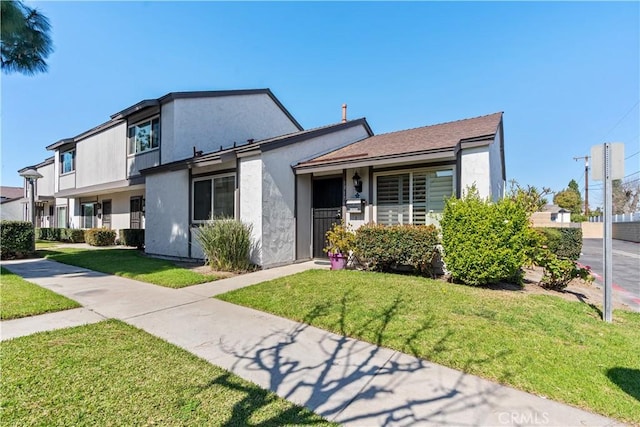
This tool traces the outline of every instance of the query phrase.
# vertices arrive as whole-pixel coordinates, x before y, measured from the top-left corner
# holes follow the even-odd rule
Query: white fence
[[[616,223],[625,222],[631,222],[640,221],[640,212],[634,212],[636,213],[612,215],[612,222]],[[603,222],[605,217],[601,216],[593,216],[589,218],[589,222]]]

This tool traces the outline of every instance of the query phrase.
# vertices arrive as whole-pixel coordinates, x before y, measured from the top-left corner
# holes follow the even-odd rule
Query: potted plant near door
[[[334,224],[330,230],[326,234],[328,245],[324,248],[324,252],[328,254],[331,265],[331,270],[337,270],[344,269],[346,265],[349,253],[353,248],[355,240],[355,233],[351,231],[349,226],[348,226],[343,222]]]

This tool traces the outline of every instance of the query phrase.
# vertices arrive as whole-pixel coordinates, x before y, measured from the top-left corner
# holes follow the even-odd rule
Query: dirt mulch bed
[[[173,263],[179,267],[187,269],[201,274],[208,275],[214,275],[220,279],[223,279],[233,277],[244,273],[236,273],[232,272],[222,271],[215,270],[208,266],[201,263],[193,262],[177,261]]]
[[[541,294],[557,296],[568,301],[575,301],[602,307],[603,301],[603,290],[593,283],[586,282],[580,279],[573,279],[563,291],[548,290],[539,285],[539,283],[543,275],[542,267],[524,268],[525,274],[523,292],[535,294]],[[613,309],[619,309],[630,310],[629,306],[613,298]]]

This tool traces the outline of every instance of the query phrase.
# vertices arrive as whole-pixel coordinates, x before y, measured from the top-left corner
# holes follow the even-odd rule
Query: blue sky
[[[26,2],[38,8],[51,20],[55,51],[49,59],[49,73],[34,76],[2,75],[2,185],[22,185],[16,169],[39,162],[52,155],[44,147],[63,138],[74,136],[107,120],[113,114],[143,99],[158,97],[172,91],[270,88],[306,129],[340,121],[342,104],[347,102],[349,118],[365,117],[376,134],[504,111],[507,179],[560,191],[573,178],[583,186],[585,165],[572,157],[588,155],[592,145],[615,141],[625,142],[625,173],[631,180],[640,177],[640,134],[640,2],[540,2],[536,3],[480,2],[221,3],[213,2]],[[597,182],[589,194],[593,205],[602,204]]]

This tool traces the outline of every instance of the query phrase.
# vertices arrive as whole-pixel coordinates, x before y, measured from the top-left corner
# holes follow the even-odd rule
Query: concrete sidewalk
[[[615,421],[394,351],[337,335],[303,324],[210,298],[219,293],[311,268],[325,267],[311,262],[262,271],[201,285],[175,290],[99,273],[42,259],[4,262],[5,267],[28,280],[78,301],[93,316],[78,323],[85,323],[104,318],[116,318],[145,330],[294,402],[305,406],[330,420],[351,426],[394,425],[513,425],[592,426],[619,425]],[[17,335],[15,331],[23,321],[30,324],[25,333],[52,328],[50,314],[31,318],[1,322],[2,340]]]

